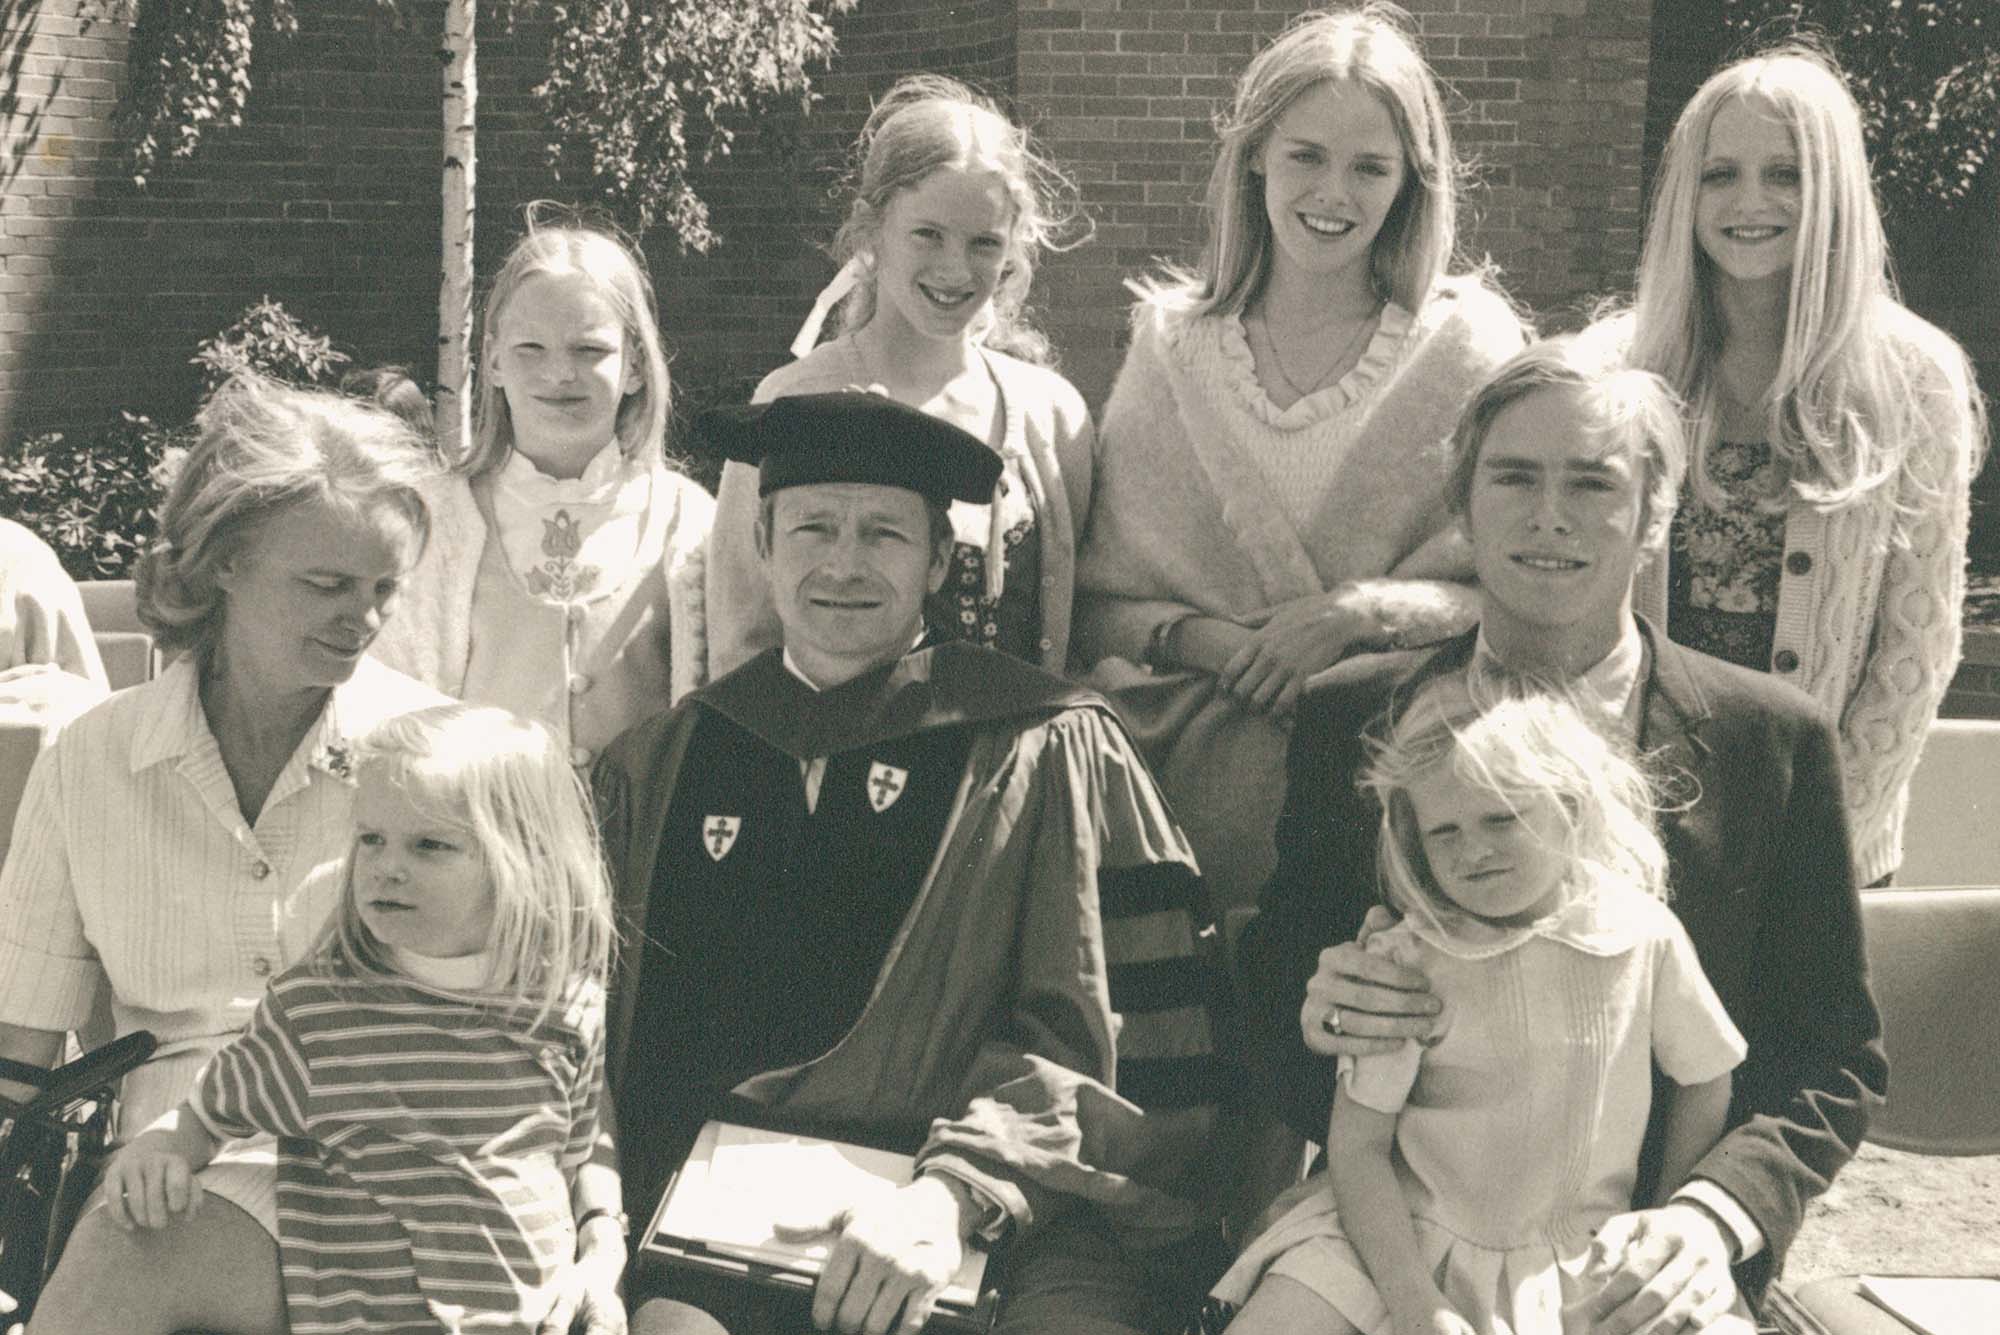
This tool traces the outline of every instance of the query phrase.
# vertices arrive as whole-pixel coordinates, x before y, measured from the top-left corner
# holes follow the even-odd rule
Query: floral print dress
[[[1674,642],[1757,671],[1770,671],[1784,543],[1785,511],[1771,508],[1759,498],[1781,493],[1777,466],[1766,443],[1717,442],[1710,455],[1710,475],[1725,495],[1721,507],[1706,506],[1690,487],[1684,490],[1673,525],[1668,574],[1668,616]]]

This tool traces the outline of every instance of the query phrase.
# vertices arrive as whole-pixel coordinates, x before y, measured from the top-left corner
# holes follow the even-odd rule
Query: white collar
[[[789,647],[782,648],[782,663],[786,670],[815,694],[821,693],[823,689],[807,675],[794,658]]]
[[[149,687],[158,706],[145,712],[133,734],[129,761],[134,774],[164,760],[178,760],[198,750],[211,730],[200,700],[200,675],[193,652],[180,654]],[[388,702],[389,678],[397,674],[364,654],[348,680],[332,688],[318,720],[308,731],[311,758],[337,777],[348,778],[346,752],[354,738],[388,712],[374,701]]]
[[[1622,954],[1656,934],[1657,914],[1669,912],[1662,903],[1636,889],[1619,887],[1573,898],[1543,918],[1525,925],[1496,925],[1458,911],[1444,912],[1427,903],[1404,919],[1412,932],[1445,954],[1467,961],[1499,956],[1539,936],[1592,955],[1609,957]]]
[[[786,670],[816,694],[822,693],[831,687],[823,687],[811,679],[797,662],[788,645],[781,649],[782,663]],[[921,626],[911,645],[912,652],[921,645],[925,637],[925,630]],[[864,675],[857,672],[855,676]]]
[[[418,983],[445,991],[464,993],[483,990],[490,976],[494,952],[484,951],[457,957],[437,957],[425,955],[405,948],[384,943],[390,959],[396,968]]]
[[[1644,665],[1644,642],[1636,618],[1628,617],[1618,641],[1597,663],[1559,685],[1565,686],[1577,703],[1622,724],[1631,717],[1631,707]],[[1503,676],[1519,676],[1493,649],[1483,623],[1478,632],[1470,669],[1476,678],[1496,673]]]
[[[581,503],[610,500],[620,486],[636,471],[643,471],[644,465],[623,455],[615,436],[593,455],[578,478],[556,478],[546,473],[527,455],[518,449],[510,450],[495,477],[496,488],[525,503]]]

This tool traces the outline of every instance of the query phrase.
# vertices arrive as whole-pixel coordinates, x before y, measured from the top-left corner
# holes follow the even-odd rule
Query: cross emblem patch
[[[907,786],[908,770],[877,761],[871,764],[867,785],[868,795],[871,806],[878,813],[884,811],[898,800]]]
[[[713,861],[718,862],[730,852],[740,830],[742,818],[737,816],[709,815],[704,818],[701,833],[704,849]]]

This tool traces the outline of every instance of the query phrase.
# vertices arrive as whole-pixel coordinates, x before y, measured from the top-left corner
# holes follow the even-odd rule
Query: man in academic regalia
[[[833,1215],[837,1243],[813,1298],[813,1323],[826,1330],[916,1331],[968,1242],[1007,1242],[1002,1330],[1136,1332],[1157,1324],[1206,1277],[1185,1258],[1200,1249],[1206,1220],[1185,1177],[1216,1096],[1201,890],[1189,849],[1116,717],[1096,695],[993,651],[954,642],[919,648],[924,597],[942,582],[953,539],[947,504],[991,499],[1001,461],[975,437],[880,395],[853,392],[784,399],[703,422],[732,458],[760,465],[763,506],[756,535],[784,632],[783,643],[614,743],[594,776],[628,941],[614,996],[609,1058],[630,1213],[643,1220],[706,1117],[758,1120],[913,1152],[919,1171],[912,1185]],[[777,1330],[753,1295],[687,1291],[642,1307],[635,1331]],[[1107,937],[1128,976],[1106,965]]]

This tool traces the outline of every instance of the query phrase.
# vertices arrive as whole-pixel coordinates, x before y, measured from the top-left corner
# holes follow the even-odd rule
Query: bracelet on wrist
[[[630,1219],[623,1211],[607,1207],[594,1207],[585,1211],[575,1220],[575,1231],[580,1236],[586,1226],[600,1219],[608,1219],[616,1223],[620,1236],[628,1235],[630,1231]]]

